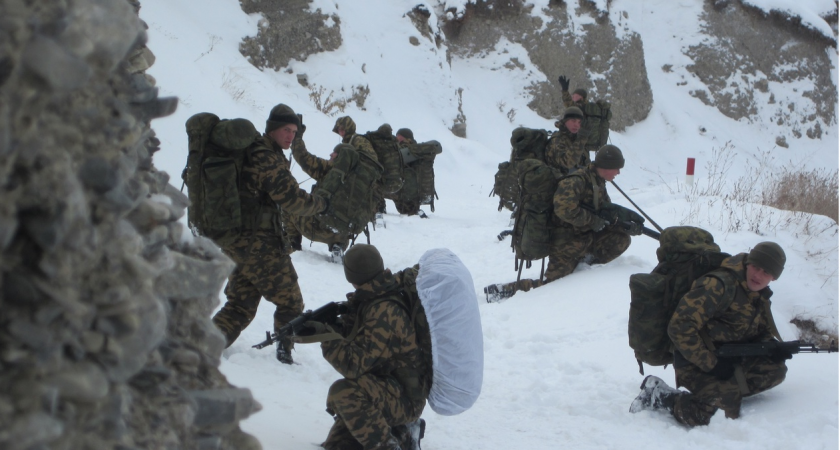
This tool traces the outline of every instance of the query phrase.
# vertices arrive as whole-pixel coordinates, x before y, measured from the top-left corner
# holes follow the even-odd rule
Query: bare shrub
[[[822,349],[830,349],[837,352],[838,344],[838,335],[837,330],[827,330],[822,328],[812,319],[806,318],[801,315],[797,315],[789,322],[796,326],[798,331],[798,340],[814,345]]]
[[[795,171],[786,167],[780,173],[773,176],[773,182],[768,184],[768,188],[762,191],[762,204],[789,211],[798,211],[827,216],[838,223],[838,171],[836,170],[832,173],[823,169],[817,169],[809,171]]]

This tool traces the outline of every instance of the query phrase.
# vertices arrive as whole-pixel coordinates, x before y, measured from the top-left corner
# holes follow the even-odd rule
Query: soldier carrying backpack
[[[435,157],[443,151],[439,142],[435,140],[419,143],[414,140],[413,132],[407,128],[402,128],[397,131],[396,139],[399,143],[400,158],[404,165],[404,184],[393,200],[399,213],[410,215],[418,214],[424,218],[428,216],[419,208],[423,205],[429,205],[431,212],[435,211],[434,202],[437,197],[435,186],[434,163]]]
[[[367,223],[372,220],[376,201],[375,194],[383,169],[367,152],[361,152],[351,145],[343,143],[336,146],[331,153],[329,160],[317,157],[308,151],[300,133],[292,145],[292,154],[304,172],[311,176],[317,183],[313,188],[313,192],[329,200],[329,206],[324,213],[310,218],[291,216],[286,219],[287,225],[311,240],[328,244],[333,262],[340,263],[344,253],[351,241],[355,242],[356,237],[365,230]]]
[[[310,216],[323,212],[328,203],[319,195],[311,195],[301,189],[289,170],[289,161],[282,152],[291,145],[300,125],[299,119],[291,108],[281,103],[273,108],[266,123],[265,134],[260,136],[252,124],[244,119],[222,120],[210,113],[200,113],[189,118],[186,123],[189,145],[188,161],[183,175],[191,203],[188,216],[190,225],[196,232],[214,240],[236,264],[225,289],[227,301],[212,319],[225,336],[227,346],[231,345],[254,318],[262,297],[275,304],[274,327],[276,331],[303,311],[303,300],[289,253],[290,247],[282,227],[281,214],[285,211],[301,216]],[[276,359],[291,365],[292,342],[278,342]]]
[[[646,409],[667,411],[679,422],[688,426],[707,425],[718,408],[723,409],[727,418],[739,418],[742,399],[775,387],[784,380],[787,370],[785,362],[793,353],[785,346],[772,344],[782,341],[771,313],[769,284],[779,278],[784,268],[786,256],[782,248],[774,242],[760,242],[750,252],[731,256],[721,253],[708,232],[695,227],[673,227],[663,230],[657,256],[661,262],[651,274],[638,274],[631,276],[631,312],[629,326],[631,344],[640,360],[653,364],[673,362],[678,387],[686,387],[688,391],[673,389],[658,377],[649,376],[644,379],[640,393],[630,406],[633,413]],[[723,357],[716,351],[730,343],[763,343],[770,351],[763,355]],[[666,351],[674,356],[668,360]]]
[[[526,291],[546,284],[572,273],[580,262],[606,264],[622,254],[630,245],[630,236],[642,234],[644,218],[631,211],[612,204],[606,190],[605,182],[613,180],[624,166],[624,158],[619,148],[607,144],[598,152],[594,162],[586,168],[561,177],[555,184],[546,183],[548,167],[532,159],[524,159],[517,167],[520,178],[522,201],[518,208],[513,240],[517,259],[532,260],[549,257],[548,268],[536,279],[521,279],[522,262],[517,264],[519,273],[516,281],[503,284],[492,284],[484,288],[489,303],[513,296],[519,290]],[[611,212],[625,216],[624,220],[606,220],[602,216],[609,217]],[[531,189],[530,184],[536,186],[547,186],[548,193]],[[528,173],[534,174],[529,181]],[[551,185],[555,189],[552,196]]]
[[[596,100],[595,102],[587,101],[587,94],[586,90],[579,88],[570,94],[568,90],[570,82],[568,78],[562,74],[558,79],[562,89],[562,96],[564,104],[567,108],[572,106],[580,108],[584,115],[580,135],[586,142],[586,151],[596,151],[608,143],[610,122],[612,116],[611,105],[608,101],[601,99]]]
[[[375,247],[359,243],[345,254],[345,277],[355,287],[338,317],[327,322],[304,322],[310,332],[297,337],[298,342],[320,342],[324,358],[343,376],[330,387],[327,400],[328,412],[334,416],[334,423],[322,447],[328,450],[351,448],[402,449],[420,449],[419,441],[425,434],[425,421],[420,418],[427,401],[436,412],[443,415],[459,414],[472,406],[480,393],[483,377],[483,341],[479,314],[470,273],[457,257],[446,249],[429,250],[421,258],[419,264],[396,273],[386,270],[381,255]],[[372,395],[377,402],[367,401]]]

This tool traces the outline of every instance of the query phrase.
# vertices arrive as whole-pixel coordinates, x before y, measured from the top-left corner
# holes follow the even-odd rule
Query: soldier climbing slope
[[[243,169],[239,192],[244,215],[251,212],[255,216],[249,222],[254,225],[231,244],[222,249],[237,265],[230,276],[225,291],[227,302],[213,317],[213,321],[226,337],[227,347],[231,345],[254,318],[261,298],[265,298],[276,306],[274,317],[275,331],[299,315],[304,306],[297,275],[289,255],[290,247],[281,227],[281,212],[285,211],[301,216],[315,215],[327,209],[327,201],[316,195],[310,195],[300,188],[289,170],[289,161],[282,152],[291,145],[300,125],[299,119],[291,108],[281,103],[271,109],[260,146],[253,150]],[[291,353],[293,345],[290,341],[278,342],[276,357],[284,364],[293,364]]]
[[[629,408],[633,413],[646,409],[667,411],[679,422],[688,426],[707,425],[717,409],[723,409],[727,418],[739,418],[742,399],[773,388],[784,381],[787,370],[785,363],[793,354],[782,346],[775,347],[769,356],[747,356],[735,358],[716,357],[715,349],[727,343],[767,342],[781,339],[774,323],[770,308],[771,289],[767,286],[781,276],[786,260],[785,252],[778,244],[771,242],[760,242],[748,253],[742,253],[725,259],[719,268],[694,281],[691,290],[681,298],[668,326],[668,333],[675,347],[674,358],[677,386],[687,388],[688,392],[671,388],[659,377],[649,376],[642,382],[642,391]]]
[[[617,225],[616,221],[607,221],[598,214],[602,211],[613,208],[604,182],[613,180],[624,166],[624,158],[619,148],[609,145],[599,150],[593,163],[585,168],[563,177],[558,181],[553,200],[554,214],[552,218],[550,237],[549,262],[544,278],[520,280],[504,284],[491,284],[483,289],[489,302],[512,297],[518,291],[528,291],[533,288],[539,287],[572,273],[580,262],[591,264],[605,264],[620,256],[629,246],[632,235],[641,235],[643,219],[636,214],[630,222],[633,226],[629,230]]]
[[[317,218],[310,216],[299,216],[292,214],[284,214],[284,225],[295,249],[300,250],[303,235],[312,241],[326,243],[330,252],[332,262],[341,263],[343,259],[343,255],[349,244],[351,237],[344,233],[336,232],[323,225]],[[337,154],[336,148],[331,152],[329,159],[319,158],[308,151],[302,138],[306,128],[302,122],[300,129],[291,145],[292,155],[303,171],[317,182],[321,181],[333,167],[332,163]]]

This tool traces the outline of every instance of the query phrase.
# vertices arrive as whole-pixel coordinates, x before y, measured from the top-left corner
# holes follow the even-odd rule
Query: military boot
[[[294,363],[291,353],[291,346],[282,342],[278,340],[276,350],[276,359],[281,363],[290,365]]]
[[[330,246],[330,262],[338,264],[343,265],[344,251],[339,244],[335,243]]]
[[[387,441],[380,444],[372,448],[375,450],[403,450],[399,443],[398,439],[392,435],[391,435]]]
[[[419,420],[407,424],[396,426],[392,428],[392,434],[399,440],[402,450],[421,450],[420,441],[424,436],[426,423],[424,419],[417,419]]]
[[[486,295],[486,299],[488,303],[501,301],[501,300],[512,297],[516,293],[516,289],[509,283],[507,284],[493,284],[489,285],[484,288],[484,292]]]
[[[683,395],[682,391],[672,388],[663,380],[655,376],[649,375],[643,381],[640,387],[641,392],[632,403],[629,410],[632,414],[644,410],[666,410],[671,413],[678,396]]]

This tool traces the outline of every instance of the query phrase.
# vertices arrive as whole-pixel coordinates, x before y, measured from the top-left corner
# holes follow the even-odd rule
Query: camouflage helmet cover
[[[355,134],[356,128],[356,124],[350,116],[344,116],[337,119],[334,127],[332,131],[337,134],[341,128],[344,130],[346,136],[349,135]]]

